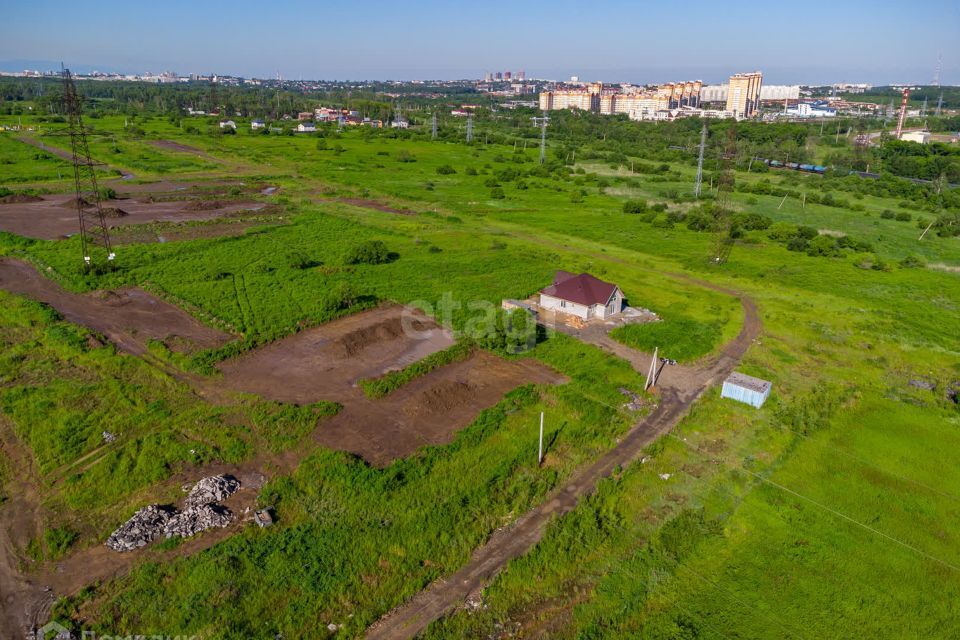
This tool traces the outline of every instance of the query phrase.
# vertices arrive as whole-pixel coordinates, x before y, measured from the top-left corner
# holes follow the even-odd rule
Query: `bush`
[[[465,170],[465,175],[467,175],[474,176],[478,174],[476,168],[472,166],[468,166]]]
[[[438,166],[435,172],[439,175],[451,175],[456,173],[456,170],[449,164]]]
[[[925,267],[926,263],[921,257],[914,255],[909,255],[901,260],[899,263],[900,267],[905,269],[912,268],[921,268]]]
[[[490,198],[496,200],[505,199],[506,196],[504,191],[501,187],[497,186],[491,189],[490,194]]]
[[[790,223],[784,222],[778,222],[771,225],[767,234],[770,239],[779,242],[788,242],[789,240],[797,235],[797,226]]]
[[[838,254],[837,240],[829,235],[819,235],[809,241],[807,247],[807,254],[811,256],[822,256],[826,257],[835,256]]]
[[[391,255],[383,241],[377,240],[368,240],[357,245],[347,254],[346,261],[347,264],[382,264],[391,261]]]
[[[908,222],[912,219],[912,215],[907,212],[898,212],[895,219],[898,221]]]
[[[647,209],[647,205],[646,201],[640,200],[631,200],[624,203],[623,208],[623,212],[629,214],[637,214],[645,212]]]
[[[896,214],[892,211],[888,209],[881,212],[880,217],[883,219],[894,219]]]
[[[415,156],[407,150],[403,149],[398,152],[396,158],[398,162],[405,163],[411,163],[416,161]]]

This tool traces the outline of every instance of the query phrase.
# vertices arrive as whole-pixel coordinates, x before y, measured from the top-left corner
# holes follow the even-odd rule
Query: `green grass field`
[[[77,241],[23,243],[0,237],[0,255],[22,255],[53,268],[71,290],[147,285],[231,326],[244,337],[225,349],[199,357],[200,365],[385,299],[434,309],[445,296],[462,303],[526,297],[549,283],[555,269],[589,272],[620,284],[631,304],[657,311],[663,322],[621,330],[618,339],[642,349],[670,346],[672,358],[697,361],[737,334],[742,318],[738,300],[672,277],[685,272],[754,297],[765,329],[740,369],[774,382],[773,396],[759,412],[708,392],[676,430],[650,448],[648,461],[629,466],[572,514],[555,522],[543,542],[500,575],[484,593],[485,609],[457,612],[430,627],[427,637],[483,637],[518,627],[529,637],[580,638],[956,637],[960,477],[953,463],[960,413],[945,392],[960,379],[960,282],[955,272],[897,265],[908,254],[949,267],[960,265],[960,239],[928,235],[921,243],[915,218],[930,214],[903,207],[900,199],[849,196],[863,211],[738,192],[730,196],[736,209],[869,241],[869,260],[888,263],[889,270],[865,268],[865,254],[843,249],[835,258],[790,251],[763,231],[746,231],[723,266],[710,265],[713,236],[668,223],[667,214],[688,210],[693,168],[676,162],[662,175],[635,174],[592,161],[574,167],[584,173],[539,170],[533,149],[396,139],[351,130],[318,149],[315,137],[184,134],[165,120],[139,118],[146,136],[186,143],[224,161],[172,166],[124,140],[117,164],[151,176],[177,171],[227,178],[233,166],[281,187],[266,199],[285,208],[291,224],[250,229],[241,236],[122,247],[116,271],[95,277],[79,274]],[[621,361],[563,336],[552,336],[529,353],[570,377],[571,383],[551,389],[521,389],[481,416],[453,441],[376,471],[338,452],[318,451],[291,477],[274,479],[260,500],[276,506],[280,524],[269,531],[249,530],[204,552],[168,563],[150,563],[58,606],[58,613],[100,630],[159,633],[169,629],[211,637],[317,637],[329,622],[346,625],[337,635],[360,638],[366,626],[434,579],[458,568],[492,531],[538,502],[579,466],[613,445],[634,419],[617,409],[620,387],[642,389],[642,378]],[[81,333],[26,303],[0,313],[5,338],[0,405],[33,452],[44,477],[95,449],[102,412],[82,404],[81,369],[96,368],[98,385],[116,396],[112,418],[137,427],[112,466],[76,473],[68,488],[52,487],[47,498],[59,511],[49,529],[70,521],[81,504],[125,516],[146,489],[159,493],[194,437],[208,444],[204,459],[242,459],[263,445],[252,422],[234,425],[178,387],[135,359],[80,345]],[[542,408],[559,417],[548,467],[538,471],[528,445],[537,414]],[[370,239],[381,240],[399,257],[386,265],[347,265],[351,248]],[[737,173],[738,184],[763,180],[809,193],[821,192],[821,176]],[[622,211],[626,198],[667,205],[650,223]],[[370,199],[418,213],[398,216],[339,199]],[[457,330],[471,319],[465,306],[448,317]],[[82,529],[76,545],[93,544],[102,529]],[[912,212],[910,223],[879,217],[886,210]],[[934,392],[909,386],[920,377],[936,383]],[[23,159],[25,177],[44,161]],[[111,487],[101,496],[90,493],[98,481]]]

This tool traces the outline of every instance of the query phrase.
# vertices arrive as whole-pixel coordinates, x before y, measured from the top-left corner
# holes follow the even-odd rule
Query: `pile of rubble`
[[[205,504],[197,506],[193,506],[173,516],[166,524],[163,531],[167,538],[175,536],[190,537],[207,529],[216,527],[221,528],[227,526],[232,520],[232,514],[225,506],[213,504]]]
[[[158,505],[150,505],[139,510],[125,523],[112,534],[106,542],[106,546],[118,552],[130,551],[147,545],[159,536],[176,513],[175,509]]]
[[[233,518],[231,511],[219,503],[240,489],[240,482],[231,476],[218,475],[202,479],[190,491],[185,501],[185,507],[182,512],[168,506],[150,505],[138,511],[108,538],[106,546],[118,552],[131,551],[147,545],[163,534],[168,538],[175,536],[189,537],[210,528],[227,526]]]
[[[190,491],[185,502],[187,509],[221,502],[241,488],[239,480],[231,476],[218,475],[205,478],[199,481]]]

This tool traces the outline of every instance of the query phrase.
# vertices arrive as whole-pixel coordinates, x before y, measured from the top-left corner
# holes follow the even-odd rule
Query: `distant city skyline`
[[[942,55],[941,84],[960,85],[960,3],[942,0],[922,0],[912,3],[852,1],[814,8],[749,0],[733,5],[693,0],[682,7],[613,1],[599,5],[568,1],[515,3],[495,0],[473,7],[427,0],[410,7],[374,0],[359,11],[351,5],[335,4],[318,11],[314,3],[286,0],[269,5],[240,0],[227,6],[171,0],[160,8],[110,0],[87,4],[49,0],[6,6],[0,30],[0,61],[63,61],[70,67],[129,73],[173,71],[184,75],[216,73],[248,77],[329,80],[437,80],[482,78],[485,71],[524,70],[528,78],[564,79],[577,74],[581,79],[609,82],[657,83],[681,79],[700,79],[707,83],[721,82],[734,73],[762,69],[765,82],[780,84],[826,84],[846,82],[930,84]]]

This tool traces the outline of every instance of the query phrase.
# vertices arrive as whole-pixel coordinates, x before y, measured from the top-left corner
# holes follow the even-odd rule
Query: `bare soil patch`
[[[8,258],[0,259],[0,289],[26,296],[49,305],[58,311],[66,320],[86,327],[104,335],[119,348],[130,353],[141,355],[145,353],[148,340],[153,339],[164,341],[172,349],[185,352],[222,346],[232,338],[228,334],[202,324],[184,311],[138,288],[131,288],[114,291],[100,291],[89,294],[77,294],[66,291],[59,284],[42,276],[29,264]]]
[[[304,404],[324,400],[342,401],[363,397],[356,385],[359,379],[379,376],[391,369],[400,368],[454,344],[452,336],[427,317],[417,312],[410,312],[411,326],[422,333],[418,336],[407,335],[403,328],[404,307],[390,305],[355,314],[299,333],[220,364],[226,386],[279,401]]]
[[[23,194],[10,194],[0,198],[0,204],[16,204],[42,201],[42,198],[38,196]]]
[[[381,202],[375,200],[356,198],[336,198],[337,201],[359,207],[368,208],[388,213],[411,216],[416,215],[415,211],[404,209],[397,209]]]
[[[394,460],[410,455],[422,446],[447,444],[458,431],[473,422],[481,411],[497,404],[507,392],[526,384],[558,384],[566,380],[559,374],[533,359],[507,360],[479,350],[469,358],[434,370],[402,387],[382,399],[370,400],[358,393],[351,399],[343,402],[344,408],[338,415],[323,423],[315,434],[315,440],[324,446],[354,453],[375,466],[385,466]]]
[[[152,202],[145,198],[113,200],[104,210],[108,217],[119,222],[107,223],[112,228],[121,225],[132,225],[156,222],[176,222],[210,219],[263,210],[267,206],[263,203],[248,201],[192,201],[178,200],[163,202]],[[76,196],[54,195],[43,197],[40,201],[0,204],[0,231],[6,231],[27,237],[42,239],[57,239],[67,237],[77,232]]]
[[[154,141],[150,141],[150,145],[166,150],[191,154],[199,157],[203,159],[215,162],[220,162],[220,160],[210,155],[201,149],[180,143],[168,140],[158,140]]]

